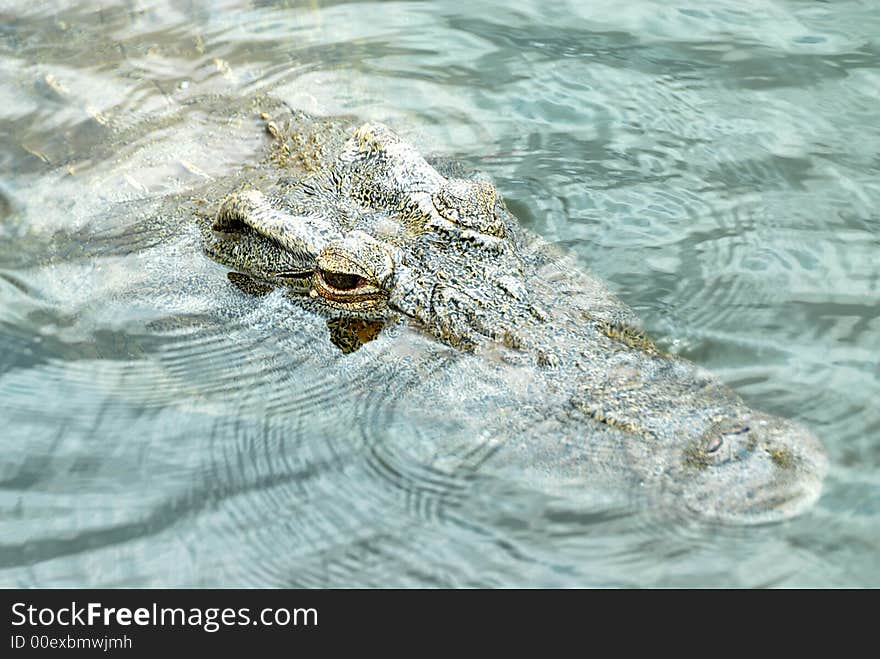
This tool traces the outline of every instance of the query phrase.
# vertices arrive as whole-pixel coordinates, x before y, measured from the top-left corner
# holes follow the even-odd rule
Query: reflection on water
[[[880,12],[869,4],[776,2],[616,3],[542,3],[185,3],[5,3],[0,11],[0,583],[15,586],[156,585],[412,586],[417,585],[880,585],[880,414],[880,311],[880,132],[875,104],[880,74]],[[810,514],[784,524],[742,530],[663,524],[647,511],[600,500],[551,496],[514,476],[486,478],[479,467],[493,449],[476,400],[455,416],[414,403],[431,386],[468,370],[467,360],[416,336],[385,333],[341,362],[334,346],[314,343],[327,324],[298,310],[278,293],[248,298],[226,283],[225,270],[202,255],[198,235],[183,219],[161,231],[145,220],[166,195],[195,192],[253,157],[261,139],[249,116],[217,112],[218,98],[267,92],[305,111],[383,120],[417,142],[489,173],[524,224],[573,250],[580,263],[604,277],[668,349],[707,366],[761,409],[800,420],[822,438],[832,462],[824,496]],[[381,350],[418,350],[426,356],[422,373],[375,366]]]

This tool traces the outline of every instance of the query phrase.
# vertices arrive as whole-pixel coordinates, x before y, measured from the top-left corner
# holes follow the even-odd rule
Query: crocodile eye
[[[353,290],[364,284],[364,281],[362,277],[352,274],[320,270],[320,275],[326,284],[338,290],[344,291]]]
[[[354,230],[342,239],[331,241],[317,256],[314,275],[311,279],[309,293],[310,299],[322,301],[334,309],[347,311],[362,317],[375,313],[377,318],[383,316],[392,286],[391,277],[393,270],[392,250],[388,245],[359,230]]]

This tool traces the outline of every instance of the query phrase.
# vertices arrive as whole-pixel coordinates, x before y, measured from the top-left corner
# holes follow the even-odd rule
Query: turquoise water
[[[880,10],[871,2],[719,1],[706,2],[326,3],[298,3],[0,3],[0,582],[7,586],[880,586],[880,155]],[[206,96],[242,97],[262,91],[312,113],[382,120],[420,144],[488,173],[525,226],[571,249],[580,264],[604,278],[666,348],[711,369],[757,408],[796,419],[822,439],[831,462],[823,496],[810,512],[786,523],[735,529],[659,525],[648,512],[555,497],[515,478],[485,478],[459,455],[438,449],[440,435],[478,436],[479,418],[444,424],[444,409],[418,413],[397,403],[412,382],[380,372],[348,382],[345,369],[324,367],[309,342],[311,326],[279,295],[240,303],[190,231],[168,242],[134,229],[145,205],[224,175],[256,152],[247,130],[203,109]]]

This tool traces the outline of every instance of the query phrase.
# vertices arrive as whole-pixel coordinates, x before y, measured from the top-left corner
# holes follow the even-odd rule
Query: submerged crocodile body
[[[658,498],[702,518],[738,522],[775,521],[802,512],[818,498],[827,462],[820,443],[799,424],[750,409],[737,394],[699,366],[659,349],[639,328],[638,318],[595,277],[569,266],[562,251],[519,226],[491,183],[448,164],[431,163],[383,124],[317,119],[295,112],[265,120],[272,143],[270,157],[278,181],[249,182],[219,202],[219,211],[202,223],[207,253],[233,270],[228,278],[242,290],[260,294],[281,286],[297,304],[326,318],[329,339],[347,355],[402,323],[454,351],[466,352],[498,373],[509,372],[510,387],[496,395],[485,413],[502,419],[491,426],[502,459],[547,475],[590,483],[604,478],[656,493]],[[460,391],[465,400],[480,393]]]

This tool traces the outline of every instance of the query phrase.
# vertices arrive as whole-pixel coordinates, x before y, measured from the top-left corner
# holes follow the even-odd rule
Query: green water
[[[0,586],[760,586],[880,586],[880,97],[880,10],[871,2],[722,1],[688,2],[418,2],[327,3],[0,2]],[[460,470],[439,439],[480,435],[479,413],[453,423],[444,409],[405,413],[398,401],[413,383],[392,372],[350,382],[343,367],[327,367],[309,341],[315,327],[279,295],[238,303],[219,266],[202,255],[197,235],[185,231],[170,242],[133,229],[145,204],[201,185],[252,157],[257,145],[244,128],[204,110],[206,97],[242,97],[263,91],[307,112],[382,120],[418,143],[489,174],[524,225],[572,250],[580,264],[604,278],[666,348],[711,369],[756,407],[804,423],[822,440],[831,463],[822,498],[810,512],[786,523],[733,529],[658,524],[649,511],[555,497],[506,474],[502,480]],[[122,227],[126,243],[106,237]]]

